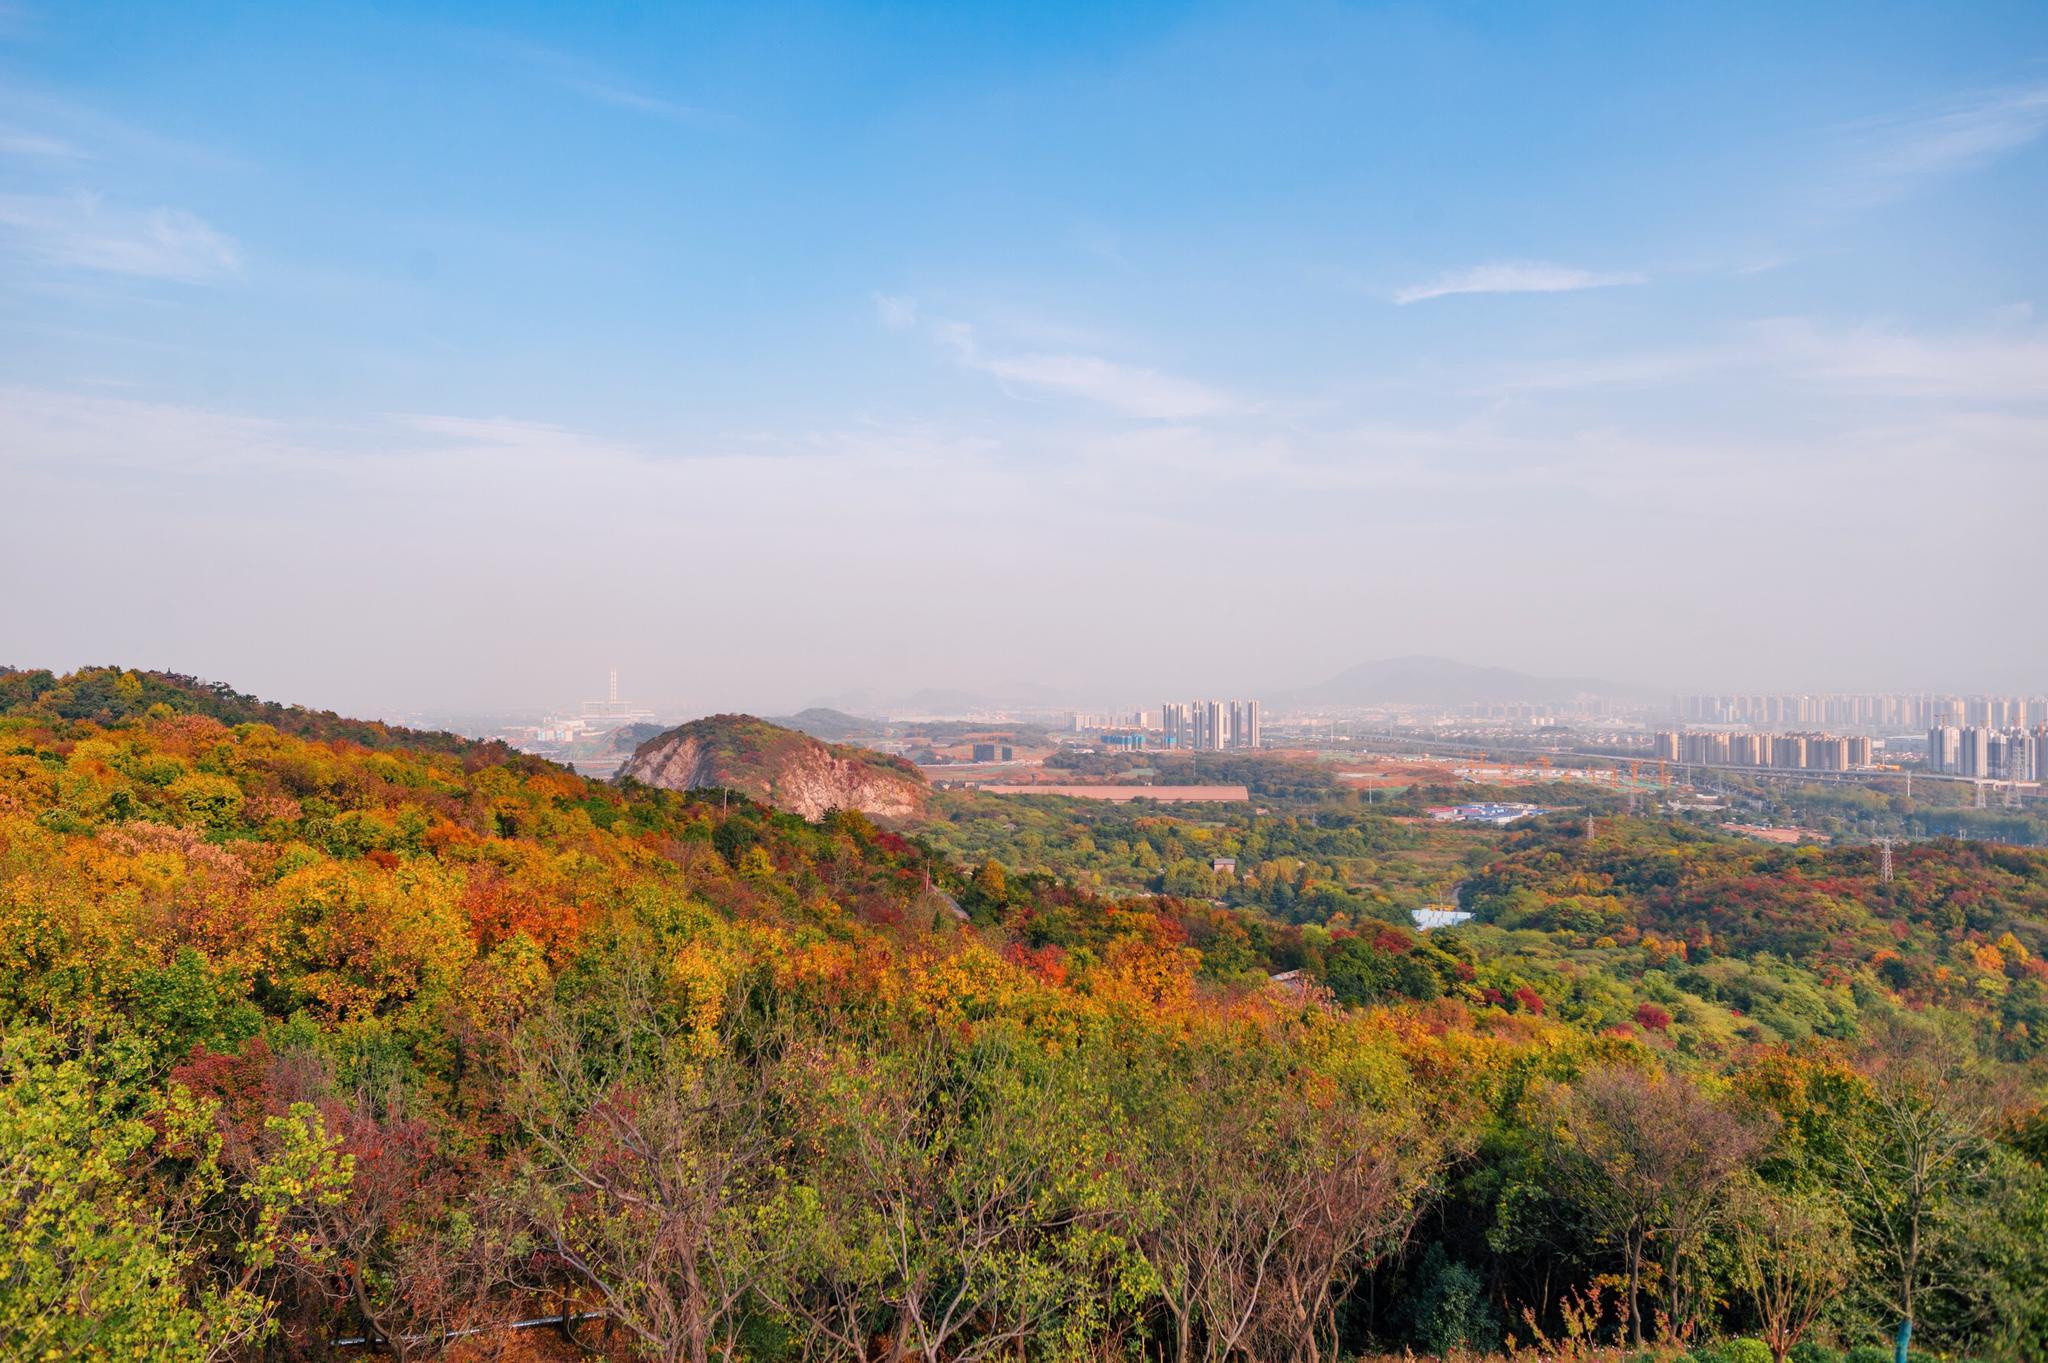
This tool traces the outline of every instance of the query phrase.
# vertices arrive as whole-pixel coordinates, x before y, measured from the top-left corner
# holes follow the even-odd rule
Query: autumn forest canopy
[[[729,792],[605,784],[504,747],[272,704],[184,677],[111,669],[0,672],[0,1331],[9,1358],[589,1357],[701,1363],[1139,1359],[1192,1363],[1515,1350],[1543,1357],[1885,1359],[1903,1317],[1917,1358],[2048,1357],[2048,851],[1939,839],[1903,845],[1887,878],[1869,846],[1776,848],[1658,813],[1555,816],[1511,832],[1430,826],[1421,789],[1367,803],[1307,765],[1239,758],[1253,805],[1167,808],[937,793],[923,814],[888,825],[845,811],[810,821]],[[1409,910],[1456,896],[1473,921],[1420,933]],[[779,730],[732,735],[732,761],[773,764]]]

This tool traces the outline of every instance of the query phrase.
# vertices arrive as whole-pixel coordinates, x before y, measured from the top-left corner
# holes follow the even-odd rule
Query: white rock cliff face
[[[675,790],[701,789],[729,784],[751,796],[808,819],[816,819],[833,809],[856,810],[872,816],[905,817],[921,811],[928,790],[918,778],[840,756],[814,739],[778,767],[763,789],[757,780],[723,778],[717,770],[710,744],[673,730],[644,743],[618,771],[618,780],[634,779],[648,785]]]

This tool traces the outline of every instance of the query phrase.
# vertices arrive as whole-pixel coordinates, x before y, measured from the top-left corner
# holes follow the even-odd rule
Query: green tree
[[[210,1115],[156,1101],[142,1089],[121,1048],[71,1055],[52,1033],[24,1027],[0,1042],[0,1338],[9,1357],[27,1359],[144,1359],[156,1363],[208,1363],[264,1332],[267,1304],[244,1289],[192,1289],[198,1256],[176,1233],[138,1175],[162,1139],[194,1138]],[[214,1175],[213,1150],[202,1143],[200,1180]],[[164,1133],[145,1119],[157,1116]]]
[[[1859,1061],[1868,1085],[1852,1129],[1835,1158],[1833,1174],[1851,1199],[1857,1236],[1878,1269],[1876,1294],[1904,1325],[1900,1342],[1936,1312],[1973,1312],[1984,1298],[1969,1248],[1979,1207],[1973,1206],[2000,1112],[1995,1082],[1968,1035],[1953,1025],[1891,1017],[1877,1023]]]
[[[1554,1162],[1560,1186],[1623,1257],[1627,1292],[1624,1303],[1633,1344],[1643,1345],[1643,1312],[1639,1304],[1647,1267],[1654,1259],[1671,1329],[1682,1338],[1688,1331],[1697,1302],[1690,1288],[1695,1268],[1693,1257],[1723,1205],[1724,1193],[1762,1143],[1763,1129],[1731,1107],[1712,1098],[1682,1074],[1615,1065],[1589,1073],[1563,1094],[1556,1115]]]
[[[1129,1196],[1115,1153],[1110,1110],[1099,1087],[1075,1057],[1050,1054],[1011,1029],[999,1027],[967,1041],[931,1034],[875,1050],[820,1039],[790,1050],[782,1095],[798,1113],[797,1144],[811,1153],[779,1215],[795,1253],[772,1292],[778,1310],[796,1324],[808,1353],[859,1358],[873,1339],[887,1337],[893,1356],[960,1363],[1016,1355],[1050,1360],[1094,1356],[1108,1330],[1130,1319],[1151,1286],[1128,1237]]]
[[[1837,1199],[1818,1192],[1775,1190],[1753,1181],[1742,1188],[1733,1220],[1736,1282],[1751,1300],[1762,1327],[1762,1337],[1776,1363],[1781,1363],[1846,1287],[1856,1263],[1849,1223]]]

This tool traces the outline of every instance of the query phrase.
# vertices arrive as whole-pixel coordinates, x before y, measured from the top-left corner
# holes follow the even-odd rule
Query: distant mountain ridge
[[[1360,664],[1316,685],[1273,695],[1273,703],[1293,705],[1360,705],[1400,703],[1459,705],[1479,703],[1525,702],[1551,705],[1587,695],[1638,699],[1656,694],[1645,688],[1589,677],[1545,677],[1500,667],[1479,666],[1433,656],[1411,655]]]

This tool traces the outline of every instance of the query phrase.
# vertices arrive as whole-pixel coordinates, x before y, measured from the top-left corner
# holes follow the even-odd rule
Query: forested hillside
[[[809,821],[722,793],[607,786],[503,749],[268,706],[196,682],[112,671],[0,677],[0,1337],[17,1358],[314,1358],[366,1347],[408,1358],[495,1356],[510,1321],[571,1317],[521,1350],[669,1360],[1322,1359],[1374,1351],[1518,1348],[1571,1357],[1599,1344],[1739,1359],[1741,1335],[1777,1351],[1880,1345],[1904,1312],[1929,1355],[2022,1360],[2048,1352],[2048,1137],[2040,1058],[2048,857],[1957,842],[1909,847],[1884,883],[1865,852],[1758,849],[1655,819],[1557,823],[1456,846],[1367,810],[1338,825],[1307,806],[1253,829],[1105,813],[1091,836],[1103,857],[1159,861],[1126,877],[1061,874],[1067,828],[971,809],[954,822],[885,828],[855,813]],[[1461,879],[1478,923],[1418,935],[1370,887]],[[1140,882],[1231,849],[1261,889]]]
[[[160,704],[180,713],[204,715],[228,724],[265,723],[286,733],[324,740],[344,740],[369,748],[403,747],[432,752],[486,752],[501,760],[512,754],[503,744],[468,739],[449,733],[399,728],[377,721],[358,720],[241,694],[225,684],[170,673],[112,667],[90,668],[60,677],[50,671],[0,667],[0,712],[37,714],[60,719],[85,719],[105,726],[145,715]]]

